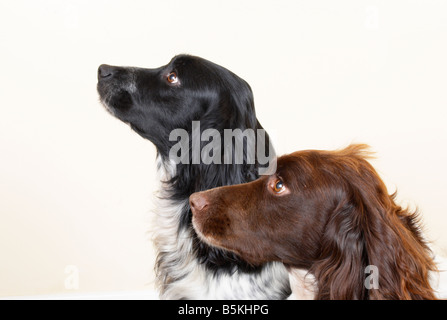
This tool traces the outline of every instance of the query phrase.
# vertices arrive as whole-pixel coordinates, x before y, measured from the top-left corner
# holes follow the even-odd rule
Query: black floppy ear
[[[227,118],[227,122],[232,124],[224,129],[230,129],[235,134],[237,129],[243,131],[243,136],[242,140],[232,139],[226,141],[222,138],[223,150],[232,150],[231,154],[232,158],[231,163],[238,165],[240,162],[235,161],[235,148],[238,143],[243,144],[243,163],[250,166],[249,171],[245,170],[247,175],[246,179],[249,181],[256,179],[259,175],[270,174],[274,173],[276,169],[276,154],[269,136],[258,121],[255,110],[253,93],[251,87],[246,81],[234,74],[228,71],[230,76],[225,78],[225,89],[221,94],[219,101],[219,110],[225,113],[224,118]],[[235,170],[239,172],[242,170]]]
[[[250,86],[246,81],[234,74],[233,73],[231,79],[228,79],[228,86],[224,95],[225,97],[223,103],[229,105],[232,112],[230,115],[230,123],[237,123],[239,128],[243,130],[247,128],[256,129],[260,126],[256,116],[253,92]]]

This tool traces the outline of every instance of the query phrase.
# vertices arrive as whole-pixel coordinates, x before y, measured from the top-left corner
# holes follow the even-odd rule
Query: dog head
[[[264,176],[252,182],[238,185],[217,188],[193,194],[190,198],[190,204],[193,214],[193,224],[202,240],[212,245],[230,250],[236,253],[249,263],[256,265],[271,261],[280,261],[294,266],[309,267],[313,257],[317,254],[319,239],[327,217],[325,217],[333,202],[325,203],[319,193],[322,187],[316,185],[314,171],[307,164],[301,152],[278,158],[278,168],[275,174],[268,176]]]
[[[290,268],[306,269],[315,276],[318,286],[317,299],[431,299],[435,298],[429,282],[429,270],[436,270],[430,251],[420,234],[417,216],[395,204],[393,195],[389,195],[385,185],[369,162],[364,159],[369,155],[364,145],[353,145],[341,151],[303,151],[280,157],[276,173],[245,184],[223,187],[190,195],[190,203],[193,213],[193,224],[200,237],[209,244],[233,251],[250,263],[255,265],[271,261],[280,261]],[[371,266],[380,272],[380,290],[367,290],[365,276]]]
[[[98,70],[98,83],[97,87],[101,101],[108,111],[124,122],[130,125],[133,130],[154,143],[162,154],[167,155],[170,146],[169,139],[169,133],[175,129],[183,129],[190,133],[192,120],[201,121],[201,129],[213,128],[219,130],[225,128],[256,128],[257,124],[251,88],[245,81],[226,69],[202,58],[188,55],[180,55],[173,58],[167,65],[153,69],[101,65]]]
[[[370,198],[381,202],[377,206],[391,204],[385,185],[365,158],[368,154],[364,145],[354,145],[340,151],[323,151],[311,150],[301,151],[279,157],[277,161],[277,170],[273,175],[261,177],[257,180],[239,185],[221,187],[190,195],[190,204],[193,214],[193,224],[200,237],[209,244],[231,250],[247,261],[255,265],[271,261],[280,261],[297,268],[308,268],[320,257],[324,236],[334,240],[337,236],[344,237],[343,228],[357,232],[360,238],[363,225],[347,225],[368,220],[375,212],[361,212],[367,206],[364,202]],[[354,245],[361,246],[360,241]]]

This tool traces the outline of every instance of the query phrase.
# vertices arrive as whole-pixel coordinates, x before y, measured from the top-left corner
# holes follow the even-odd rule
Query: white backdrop
[[[369,143],[379,158],[374,163],[392,192],[398,189],[400,201],[413,207],[418,206],[423,215],[426,233],[439,252],[447,253],[447,169],[447,93],[447,1],[358,1],[262,1],[258,0],[192,1],[71,1],[67,0],[15,1],[0,0],[0,296],[151,289],[153,285],[154,254],[150,238],[152,194],[156,187],[155,148],[105,111],[99,103],[96,91],[96,71],[101,63],[150,67],[166,64],[174,54],[187,53],[201,56],[224,66],[247,80],[253,88],[258,117],[263,125],[273,135],[277,152],[286,153],[301,149],[332,149],[345,146],[351,142]]]

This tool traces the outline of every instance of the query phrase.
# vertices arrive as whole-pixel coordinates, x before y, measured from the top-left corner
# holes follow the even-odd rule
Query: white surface
[[[437,296],[441,299],[447,299],[447,258],[439,256],[436,257],[436,261],[438,268],[439,272],[438,274],[434,274],[432,280],[432,285],[436,292],[437,292]]]
[[[151,291],[129,291],[107,292],[78,293],[64,294],[47,295],[25,296],[20,296],[8,297],[0,298],[0,300],[158,300],[158,293],[154,291],[150,290]]]
[[[447,253],[447,147],[447,58],[447,1],[405,0],[278,1],[248,0],[211,1],[207,0],[134,1],[114,0],[22,0],[0,2],[0,253],[0,296],[59,294],[71,293],[65,286],[73,265],[78,270],[79,292],[114,292],[152,289],[154,253],[150,239],[152,195],[156,184],[155,148],[106,112],[99,103],[96,91],[96,71],[101,63],[158,68],[180,52],[199,55],[226,67],[247,80],[253,88],[258,119],[273,137],[277,152],[286,153],[301,149],[335,149],[353,142],[369,143],[379,158],[374,162],[392,192],[398,187],[400,201],[420,208],[426,227],[426,235],[442,251]]]

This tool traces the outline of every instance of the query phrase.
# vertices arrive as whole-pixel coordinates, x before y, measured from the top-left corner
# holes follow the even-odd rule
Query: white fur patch
[[[290,283],[292,291],[292,295],[289,298],[289,300],[313,300],[317,289],[315,283],[315,279],[312,275],[308,274],[306,270],[300,269],[290,269],[289,272]]]
[[[166,299],[272,299],[281,297],[281,293],[287,285],[288,279],[287,272],[284,266],[278,263],[268,264],[261,273],[248,274],[237,271],[230,275],[225,273],[213,273],[207,270],[205,266],[199,263],[193,251],[193,232],[192,228],[179,232],[179,224],[185,207],[188,203],[188,199],[181,201],[174,201],[169,198],[169,191],[164,183],[157,194],[154,230],[154,242],[158,252],[157,263],[157,286],[160,291],[160,298]],[[175,175],[175,165],[171,163],[164,163],[159,155],[157,162],[161,181],[167,181]]]

